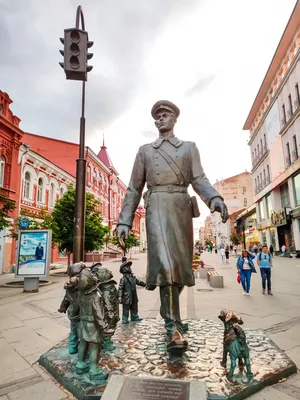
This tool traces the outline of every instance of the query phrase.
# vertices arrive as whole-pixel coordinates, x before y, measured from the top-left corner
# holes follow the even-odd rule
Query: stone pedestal
[[[210,286],[214,288],[224,288],[224,281],[223,276],[219,275],[214,275],[210,276]]]
[[[199,274],[201,279],[207,279],[207,270],[203,268],[199,268]]]
[[[146,319],[139,323],[131,323],[126,326],[119,325],[114,338],[116,350],[109,354],[102,354],[98,365],[111,376],[116,375],[145,378],[158,378],[180,380],[191,382],[206,381],[207,395],[210,400],[222,399],[241,400],[269,385],[275,384],[281,379],[289,376],[297,371],[295,364],[261,331],[245,330],[250,351],[251,364],[254,375],[253,381],[247,383],[244,375],[239,375],[236,369],[235,384],[230,383],[226,377],[226,371],[220,365],[223,348],[223,326],[220,322],[208,320],[188,320],[189,328],[187,335],[189,346],[185,366],[181,368],[168,369],[164,325],[162,319]],[[46,368],[66,389],[70,391],[80,400],[97,400],[101,398],[106,385],[99,387],[89,380],[88,374],[77,375],[75,371],[76,355],[72,356],[68,355],[67,341],[65,340],[40,357],[40,364]],[[228,358],[228,367],[231,362]]]

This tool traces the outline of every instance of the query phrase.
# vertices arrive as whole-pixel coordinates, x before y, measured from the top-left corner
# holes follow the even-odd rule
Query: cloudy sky
[[[87,88],[86,143],[97,153],[101,145],[103,133],[111,157],[124,183],[128,182],[136,151],[140,145],[154,140],[157,135],[150,113],[153,103],[160,99],[167,99],[176,103],[182,112],[176,127],[176,135],[182,139],[196,142],[200,150],[203,165],[207,175],[212,182],[250,169],[250,153],[247,145],[248,133],[243,131],[242,127],[294,6],[296,0],[82,0],[89,39],[95,42],[91,50],[95,55],[89,63],[95,67],[90,74]],[[63,60],[58,50],[63,47],[58,38],[62,36],[64,28],[74,27],[77,0],[0,0],[0,90],[8,92],[14,103],[11,110],[22,119],[21,128],[29,132],[75,142],[79,141],[80,93],[80,82],[66,81],[63,71],[57,63]],[[209,210],[201,204],[202,215],[197,224],[203,221]]]

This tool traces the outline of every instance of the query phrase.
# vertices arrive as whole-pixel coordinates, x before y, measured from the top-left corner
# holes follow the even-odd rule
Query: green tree
[[[135,235],[134,232],[131,232],[128,236],[128,238],[123,241],[123,244],[120,244],[118,241],[117,237],[115,236],[112,237],[111,242],[118,247],[123,251],[123,255],[125,256],[128,251],[133,247],[136,247],[140,245],[140,242]]]
[[[0,211],[0,231],[4,229],[13,225],[8,219],[10,218],[10,213],[14,210],[16,206],[15,206],[14,202],[13,202],[5,196],[4,195],[0,195],[0,201],[2,204]]]
[[[230,237],[230,239],[233,245],[239,245],[242,241],[242,236],[238,234],[234,233],[232,233]]]
[[[15,221],[14,228],[11,232],[10,236],[16,239],[18,239],[18,235],[20,228],[19,224],[20,220],[25,218],[28,219],[28,227],[26,228],[22,228],[22,230],[32,230],[47,229],[51,229],[51,219],[44,209],[42,209],[38,212],[29,212],[25,214],[27,216],[18,217]]]
[[[68,256],[68,265],[70,265],[70,255],[73,251],[74,231],[75,209],[75,189],[71,186],[69,186],[68,190],[61,199],[58,200],[55,205],[52,213],[46,222],[49,229],[52,229],[53,234],[52,239],[54,243],[58,245],[60,251],[65,251]],[[109,232],[109,227],[103,226],[101,214],[98,208],[100,203],[91,193],[86,193],[86,210],[85,233],[85,251],[90,252],[94,250],[98,250],[102,248]]]

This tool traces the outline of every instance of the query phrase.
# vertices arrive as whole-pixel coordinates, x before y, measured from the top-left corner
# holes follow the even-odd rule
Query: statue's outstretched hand
[[[130,231],[130,227],[126,225],[118,225],[116,232],[116,236],[118,241],[120,245],[121,246],[125,246],[124,239],[125,241],[128,237]]]
[[[215,213],[213,212],[217,211],[221,213],[222,222],[225,223],[228,219],[229,218],[228,211],[226,204],[224,202],[221,197],[216,197],[212,199],[210,205],[210,209],[211,213]]]

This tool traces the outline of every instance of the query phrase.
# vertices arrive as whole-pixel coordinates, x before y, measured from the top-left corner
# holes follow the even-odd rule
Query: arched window
[[[0,157],[0,187],[3,187],[4,185],[4,177],[5,165],[5,161],[3,157]]]
[[[51,183],[50,186],[50,195],[49,202],[50,206],[54,206],[55,200],[55,187],[54,183]]]
[[[60,190],[60,197],[61,199],[64,195],[65,191],[63,187],[61,187]]]
[[[37,201],[41,203],[43,202],[44,186],[44,182],[42,178],[39,178],[38,181],[38,188],[37,197]]]
[[[24,198],[30,199],[31,187],[31,175],[28,171],[25,173],[24,188]]]

